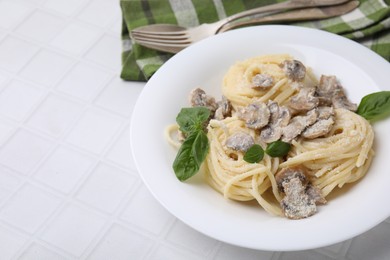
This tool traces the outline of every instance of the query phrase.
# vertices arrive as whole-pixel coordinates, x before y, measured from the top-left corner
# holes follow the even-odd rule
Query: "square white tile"
[[[239,247],[223,243],[218,251],[218,252],[215,257],[215,260],[234,260],[238,259],[243,260],[256,260],[254,259],[271,260],[272,258],[274,253],[271,251],[267,251],[255,250],[244,248]]]
[[[17,128],[16,124],[9,122],[6,120],[1,120],[0,123],[0,147],[11,135],[16,129]]]
[[[26,4],[13,1],[9,0],[2,0],[4,1],[0,1],[0,28],[10,29],[27,16],[30,10],[30,6],[26,5]]]
[[[106,155],[106,158],[115,163],[123,167],[128,168],[134,171],[136,171],[135,163],[133,158],[131,149],[130,148],[130,136],[129,127],[126,127],[117,140],[115,141],[113,146],[111,147]]]
[[[136,180],[134,177],[119,169],[106,164],[100,164],[92,173],[77,193],[76,197],[80,200],[90,205],[106,212],[113,213],[125,197],[133,187]]]
[[[52,51],[47,50],[43,50],[37,54],[21,72],[20,75],[28,80],[47,86],[51,86],[55,84],[66,72],[70,67],[74,61],[70,58]]]
[[[325,260],[329,260],[333,259],[325,255],[320,254],[313,250],[306,250],[304,251],[298,251],[284,252],[280,255],[279,259],[282,260],[297,260],[308,259]]]
[[[87,174],[95,162],[96,160],[73,149],[68,148],[64,146],[60,146],[49,157],[38,170],[34,176],[37,180],[51,187],[64,193],[68,193],[72,191]]]
[[[34,233],[49,217],[60,204],[60,199],[34,186],[28,184],[28,185],[22,187],[5,205],[0,214],[0,218],[4,221],[29,233]]]
[[[69,260],[69,258],[65,256],[63,256],[51,250],[46,247],[36,243],[32,243],[22,254],[18,259],[21,260],[32,260],[36,259],[43,260]]]
[[[4,31],[0,29],[0,41],[4,38],[7,33]]]
[[[75,22],[70,24],[62,30],[59,33],[50,43],[50,45],[59,49],[65,52],[73,54],[80,55],[86,51],[98,38],[101,32],[93,27],[77,22]]]
[[[104,111],[95,109],[93,110],[88,110],[83,116],[77,123],[66,139],[68,142],[76,146],[99,155],[107,146],[119,130],[122,124],[122,120]]]
[[[384,222],[361,235],[353,239],[349,249],[349,252],[347,253],[348,259],[361,260],[369,259],[372,260],[381,260],[388,259],[390,255],[390,235],[390,223]]]
[[[138,259],[142,259],[146,254],[150,248],[153,242],[149,239],[141,235],[131,231],[121,226],[117,225],[113,225],[109,232],[105,235],[103,239],[93,251],[91,255],[86,259],[97,260],[105,260],[110,259],[121,260]]]
[[[75,102],[69,99],[59,96],[51,94],[42,102],[38,108],[30,118],[26,124],[30,126],[41,131],[46,134],[53,136],[59,136],[65,132],[72,127],[77,118],[80,117],[83,111],[83,105]]]
[[[151,260],[159,260],[163,259],[176,260],[180,260],[184,259],[189,260],[201,260],[206,259],[202,256],[199,256],[185,250],[180,250],[180,248],[164,245],[166,244],[162,244],[146,259]]]
[[[1,188],[0,189],[0,204],[3,204],[6,200],[10,198],[13,193],[14,192],[7,189]]]
[[[93,61],[114,71],[119,72],[121,68],[121,53],[122,43],[120,39],[119,35],[116,37],[106,34],[97,41],[95,45],[89,50],[85,56],[87,59]]]
[[[4,74],[0,71],[0,91],[2,88],[3,84],[6,84],[4,83],[8,80],[8,76]]]
[[[4,259],[13,259],[13,258],[21,249],[27,241],[27,237],[1,225],[0,226],[0,246],[1,258]]]
[[[10,82],[2,92],[0,92],[0,114],[4,115],[13,119],[17,121],[21,121],[26,118],[39,103],[43,98],[45,94],[45,91],[39,88],[25,83],[20,81],[15,80]]]
[[[38,47],[21,39],[10,36],[8,36],[0,42],[0,68],[13,73],[17,72],[24,67],[37,51]]]
[[[47,0],[13,0],[16,1],[26,3],[31,4],[29,5],[34,5],[38,6],[42,4],[42,3],[46,1]]]
[[[174,217],[159,204],[146,188],[143,184],[132,197],[129,202],[125,210],[122,214],[121,218],[135,226],[157,235],[161,233],[167,225],[173,221]]]
[[[20,35],[41,43],[46,43],[56,36],[60,31],[66,24],[66,20],[65,19],[42,10],[36,10],[33,14],[23,21],[23,23],[16,28],[16,33]]]
[[[49,224],[44,230],[41,236],[42,239],[51,244],[78,258],[97,237],[100,231],[104,226],[106,219],[92,211],[83,207],[73,204],[71,204],[64,208]]]
[[[110,26],[110,31],[115,34],[118,35],[122,34],[121,33],[122,27],[122,17],[120,17],[122,16],[118,17],[116,21]]]
[[[95,101],[98,105],[122,115],[129,118],[132,112],[137,99],[144,86],[144,83],[137,84],[133,84],[130,86],[129,82],[124,81],[119,78],[114,78],[105,88]]]
[[[14,172],[9,169],[5,168],[4,166],[0,165],[0,189],[7,189],[11,191],[14,191],[21,185],[22,181],[20,177]]]
[[[119,4],[117,2],[109,0],[91,0],[88,4],[80,13],[78,16],[78,19],[101,27],[105,27],[114,22],[116,18],[121,16],[121,12]]]
[[[195,230],[178,220],[170,230],[167,235],[166,239],[173,244],[181,246],[192,252],[199,254],[204,257],[207,257],[214,250],[218,243],[217,241],[211,238],[206,236]]]
[[[44,4],[43,3],[43,7],[48,9],[59,13],[60,14],[67,16],[71,16],[77,14],[77,13],[83,6],[88,1],[84,0],[69,0],[65,1],[61,0],[46,0]]]
[[[89,101],[94,98],[95,98],[98,93],[111,76],[111,74],[91,64],[82,62],[75,65],[59,84],[57,89],[63,92],[83,100],[85,101]]]
[[[28,131],[24,130],[19,130],[9,139],[0,152],[0,163],[20,173],[25,174],[29,174],[38,164],[51,150],[53,146],[51,142],[36,135]]]

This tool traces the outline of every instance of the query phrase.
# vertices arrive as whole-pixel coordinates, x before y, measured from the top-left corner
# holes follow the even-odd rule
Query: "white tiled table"
[[[120,36],[121,17],[118,0],[0,0],[0,259],[220,259],[270,259],[274,260],[295,259],[390,259],[390,219],[356,238],[331,246],[314,250],[297,252],[270,252],[250,250],[225,244],[205,236],[187,227],[159,205],[142,184],[130,155],[129,138],[129,126],[132,108],[144,84],[119,80],[121,47]]]

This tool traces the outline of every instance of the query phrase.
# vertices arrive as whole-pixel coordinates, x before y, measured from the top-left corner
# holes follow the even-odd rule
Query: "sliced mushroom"
[[[261,102],[255,102],[245,107],[240,109],[237,114],[238,118],[245,121],[248,128],[255,129],[260,129],[268,124],[270,116],[270,112],[266,104]]]
[[[356,104],[349,101],[345,94],[344,90],[341,88],[340,88],[336,90],[333,97],[332,98],[332,103],[335,108],[343,108],[354,112],[357,110],[357,106]]]
[[[270,113],[270,121],[268,125],[263,128],[260,134],[260,138],[263,142],[268,143],[270,143],[280,139],[281,136],[283,131],[282,132],[283,127],[287,126],[290,120],[291,116],[290,112],[287,108],[283,106],[279,107],[278,103],[273,101],[269,101],[268,104],[267,103]]]
[[[352,111],[356,111],[357,105],[353,103],[348,100],[342,87],[339,83],[336,77],[332,75],[330,76],[322,75],[318,86],[316,90],[316,95],[318,96],[321,105],[328,105],[332,104],[336,108],[342,108],[347,109]]]
[[[246,152],[251,146],[255,144],[254,139],[252,136],[246,133],[242,132],[238,132],[234,134],[230,136],[229,136],[225,143],[228,148],[238,151],[241,151]]]
[[[319,84],[316,90],[316,94],[320,97],[329,98],[330,101],[334,92],[339,86],[339,84],[336,77],[332,75],[331,76],[321,75]]]
[[[318,115],[318,119],[327,119],[334,116],[334,111],[333,107],[323,106],[319,106],[318,108],[317,106]]]
[[[283,135],[281,139],[282,141],[286,142],[290,142],[304,131],[305,128],[315,123],[317,119],[318,113],[316,109],[311,109],[313,110],[308,111],[306,115],[302,116],[296,116],[291,119],[288,125],[283,128]]]
[[[312,200],[318,205],[322,204],[326,204],[327,202],[325,198],[322,194],[321,190],[316,186],[315,186],[310,183],[309,183],[306,188],[305,192],[309,197]]]
[[[232,107],[230,101],[224,96],[222,96],[222,100],[218,102],[217,103],[217,108],[214,115],[214,119],[221,120],[222,120],[227,117],[231,116]]]
[[[288,182],[292,179],[294,178],[298,178],[302,183],[306,185],[308,182],[304,169],[300,167],[287,167],[289,168],[284,168],[277,172],[275,176],[275,178],[278,188],[280,192],[284,192],[283,183]]]
[[[316,204],[322,204],[327,203],[325,199],[322,195],[320,190],[315,186],[311,184],[306,176],[305,170],[301,167],[291,167],[287,168],[284,168],[275,175],[275,179],[278,186],[279,191],[285,195],[281,201],[281,206],[285,216],[291,219],[299,219],[308,217],[312,215],[316,212]]]
[[[332,117],[327,118],[329,119],[321,119],[317,120],[314,124],[308,127],[303,131],[301,135],[305,138],[310,139],[312,139],[323,136],[330,132],[334,124],[334,121]]]
[[[202,106],[207,107],[213,113],[217,108],[217,104],[214,98],[206,94],[206,93],[203,89],[199,88],[195,88],[197,89],[193,89],[190,93],[189,98],[191,106],[195,107]]]
[[[300,90],[297,95],[292,96],[289,102],[289,107],[290,107],[295,110],[300,111],[307,111],[314,108],[318,106],[319,102],[319,98],[314,96],[316,89],[312,87],[304,87],[300,89]]]
[[[252,79],[252,88],[254,88],[264,90],[269,88],[274,84],[274,80],[273,77],[267,74],[263,73],[258,73],[260,74],[256,74]]]
[[[281,65],[282,68],[287,77],[294,81],[300,81],[304,79],[306,72],[306,68],[303,64],[303,63],[297,60],[285,60]]]
[[[315,201],[311,199],[305,192],[306,187],[299,178],[293,178],[289,181],[283,183],[283,187],[285,192],[285,197],[281,201],[281,206],[284,213],[287,218],[292,219],[300,219],[305,218],[311,216],[316,213],[317,209]]]

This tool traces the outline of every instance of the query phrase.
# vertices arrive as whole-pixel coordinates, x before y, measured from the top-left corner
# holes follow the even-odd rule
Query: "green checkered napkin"
[[[160,66],[172,56],[171,54],[153,50],[146,48],[132,42],[129,36],[129,31],[137,27],[149,24],[162,23],[166,23],[177,24],[189,27],[204,23],[210,23],[244,10],[274,3],[282,1],[274,0],[121,0],[121,5],[123,17],[122,38],[123,45],[121,78],[125,80],[138,81],[147,81]],[[390,62],[390,0],[360,0],[359,8],[345,15],[328,19],[314,21],[289,23],[290,24],[320,29],[341,35],[354,40],[369,48],[383,57]]]

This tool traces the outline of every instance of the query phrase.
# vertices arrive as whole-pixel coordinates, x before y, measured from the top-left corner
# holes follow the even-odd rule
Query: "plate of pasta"
[[[217,240],[244,247],[262,250],[285,251],[310,249],[331,245],[354,237],[372,228],[390,216],[390,205],[386,199],[390,174],[386,161],[390,152],[390,140],[387,136],[390,129],[390,87],[388,81],[389,63],[365,47],[342,37],[319,30],[290,26],[266,25],[239,29],[211,37],[193,45],[174,56],[156,72],[146,85],[135,105],[130,128],[132,152],[140,176],[151,193],[169,212],[194,229]]]

